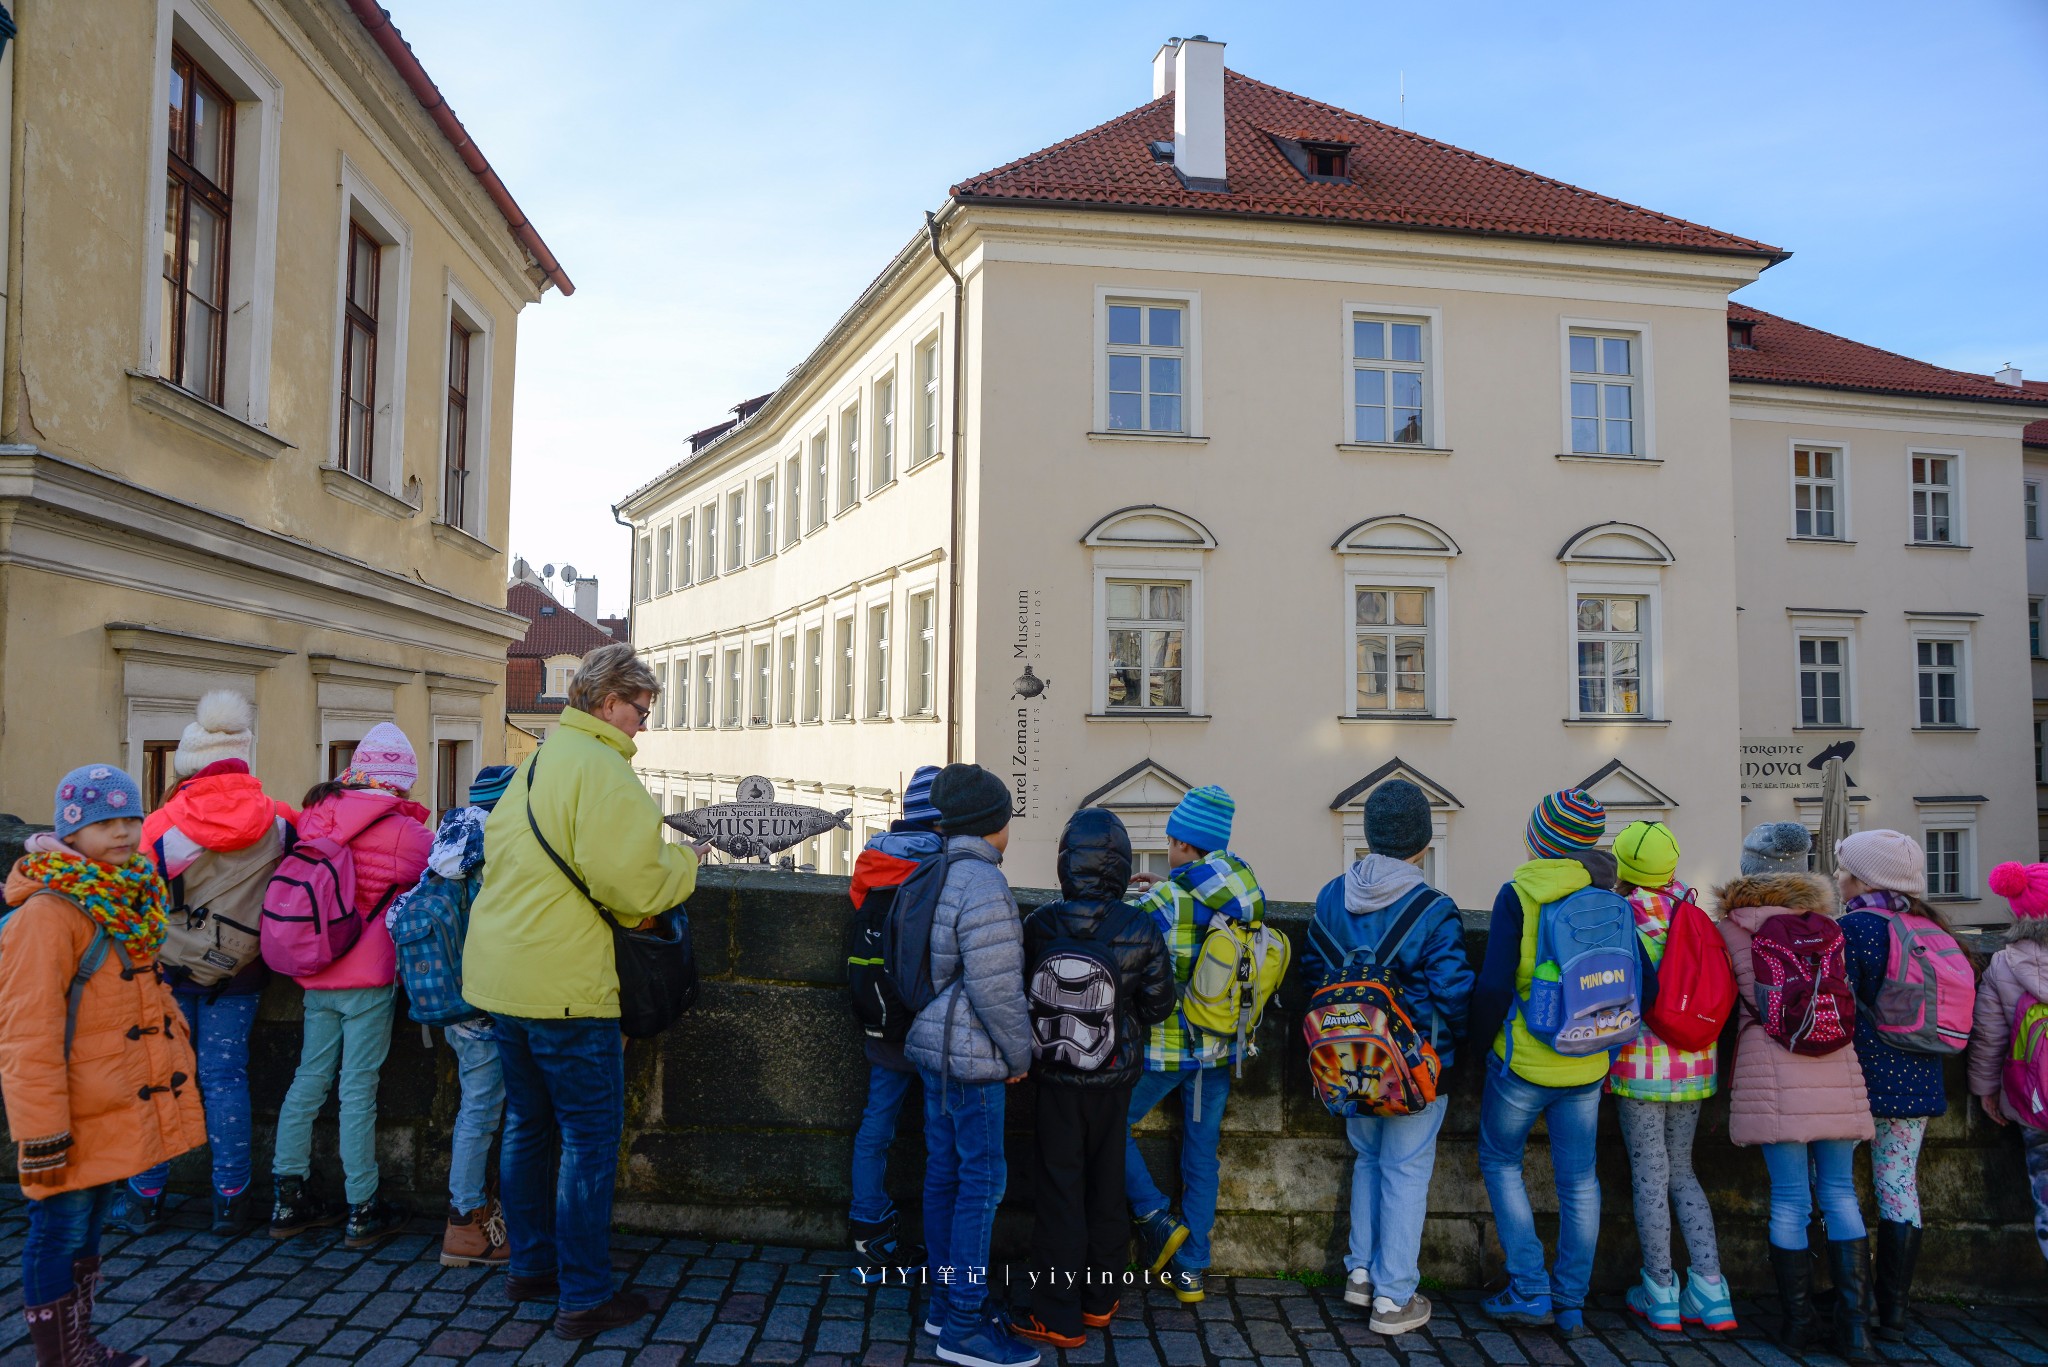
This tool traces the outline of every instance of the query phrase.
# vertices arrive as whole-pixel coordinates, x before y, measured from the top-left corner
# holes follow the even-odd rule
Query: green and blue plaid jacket
[[[1216,916],[1247,922],[1263,918],[1265,898],[1254,871],[1237,856],[1221,850],[1175,869],[1137,904],[1152,916],[1168,947],[1176,983],[1185,988],[1202,944]],[[1178,1011],[1150,1030],[1143,1063],[1146,1071],[1179,1071],[1186,1068],[1214,1066],[1228,1059],[1234,1045],[1219,1039],[1199,1048],[1192,1043]]]

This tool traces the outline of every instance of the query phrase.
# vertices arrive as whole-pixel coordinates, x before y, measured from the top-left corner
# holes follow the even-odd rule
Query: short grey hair
[[[626,643],[617,643],[595,649],[584,657],[569,685],[568,706],[593,714],[610,695],[633,701],[644,693],[658,694],[660,689],[652,669],[638,657],[633,646]]]

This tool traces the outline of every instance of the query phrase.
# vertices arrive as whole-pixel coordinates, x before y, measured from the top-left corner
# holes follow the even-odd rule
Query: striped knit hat
[[[940,820],[940,813],[931,798],[932,785],[940,772],[939,766],[923,765],[915,771],[903,794],[901,820],[936,830]]]
[[[1525,835],[1532,858],[1570,858],[1597,845],[1605,829],[1606,814],[1600,803],[1581,789],[1567,789],[1548,795],[1536,805]]]

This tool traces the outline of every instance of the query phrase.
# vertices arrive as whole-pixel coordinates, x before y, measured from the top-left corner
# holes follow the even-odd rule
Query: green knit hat
[[[1661,888],[1673,879],[1682,852],[1674,834],[1661,822],[1637,820],[1622,829],[1613,845],[1621,879],[1638,887]]]

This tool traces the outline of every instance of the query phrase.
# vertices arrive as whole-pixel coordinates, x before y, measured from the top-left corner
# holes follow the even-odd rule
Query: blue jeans
[[[1586,1301],[1599,1230],[1600,1192],[1595,1170],[1597,1118],[1604,1079],[1569,1088],[1545,1087],[1520,1078],[1489,1053],[1478,1137],[1478,1164],[1489,1195],[1514,1294],[1523,1300],[1548,1295],[1555,1308],[1580,1308]],[[1554,1180],[1560,1204],[1560,1229],[1555,1266],[1550,1276],[1545,1276],[1543,1251],[1523,1175],[1524,1156],[1530,1132],[1539,1118],[1547,1118]]]
[[[199,1089],[203,1100],[215,1191],[222,1196],[235,1196],[247,1188],[252,1176],[252,1112],[248,1077],[249,1043],[261,994],[210,997],[203,993],[178,992],[173,994],[185,1017],[196,1054]],[[154,1197],[166,1188],[169,1171],[168,1162],[129,1179],[130,1189],[140,1196]]]
[[[1418,1262],[1438,1137],[1449,1099],[1442,1095],[1420,1113],[1396,1117],[1369,1116],[1348,1118],[1345,1133],[1356,1154],[1351,1184],[1349,1249],[1345,1261],[1347,1271],[1368,1270],[1375,1292],[1403,1305],[1415,1294],[1420,1278]]]
[[[1817,1189],[1830,1240],[1861,1240],[1866,1232],[1853,1179],[1854,1140],[1828,1140],[1811,1143],[1785,1142],[1762,1145],[1770,1186],[1769,1243],[1784,1250],[1805,1249],[1808,1245],[1807,1227],[1813,1206],[1813,1189]]]
[[[484,1205],[487,1161],[504,1112],[506,1091],[491,1021],[451,1025],[443,1032],[457,1059],[460,1100],[454,1123],[449,1178],[450,1202],[459,1212],[471,1212]]]
[[[605,1303],[613,1293],[609,1246],[613,1193],[624,1123],[623,1039],[616,1018],[535,1019],[493,1016],[507,1102],[500,1168],[500,1189],[510,1245],[509,1273],[527,1278],[559,1273],[559,1311],[587,1310]],[[559,1169],[550,1192],[550,1159],[559,1134]]]
[[[900,1111],[908,1091],[918,1075],[871,1063],[866,1107],[854,1139],[851,1175],[852,1199],[849,1213],[851,1221],[874,1224],[890,1219],[896,1211],[884,1185],[888,1156],[896,1133]]]
[[[68,1295],[74,1287],[73,1262],[78,1258],[94,1256],[99,1252],[101,1230],[119,1183],[110,1183],[94,1188],[70,1191],[28,1201],[28,1228],[22,1252],[24,1305],[44,1305]]]
[[[340,1151],[346,1179],[346,1196],[351,1205],[373,1199],[379,1188],[379,1169],[376,1154],[377,1089],[381,1070],[388,1054],[395,999],[394,985],[373,988],[307,990],[304,994],[302,1058],[279,1111],[273,1167],[275,1175],[304,1177],[310,1174],[312,1125],[339,1073]]]
[[[1220,1168],[1218,1152],[1223,1115],[1230,1088],[1230,1068],[1226,1065],[1206,1068],[1142,1072],[1133,1089],[1128,1122],[1134,1127],[1174,1091],[1182,1091],[1183,1119],[1181,1137],[1181,1217],[1191,1232],[1175,1257],[1175,1266],[1186,1271],[1206,1271],[1211,1263],[1210,1239],[1217,1207]],[[1156,1185],[1133,1137],[1126,1140],[1126,1197],[1139,1220],[1171,1208],[1171,1202]],[[1197,1078],[1201,1085],[1199,1119],[1191,1118]]]
[[[1007,1173],[1004,1152],[1005,1082],[969,1083],[942,1079],[937,1071],[919,1069],[923,1081],[927,1156],[923,1203],[929,1273],[937,1305],[944,1308],[941,1342],[952,1347],[978,1329],[984,1317],[993,1218],[1005,1190]]]

